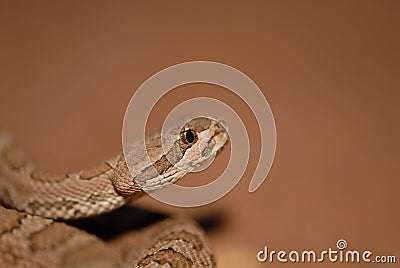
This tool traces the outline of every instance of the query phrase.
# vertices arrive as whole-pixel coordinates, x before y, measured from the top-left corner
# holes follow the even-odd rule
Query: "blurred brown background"
[[[125,109],[135,89],[152,74],[170,65],[193,60],[211,60],[231,65],[249,75],[263,91],[275,116],[278,138],[276,158],[267,180],[257,192],[249,194],[247,190],[258,156],[257,148],[259,133],[250,112],[243,102],[222,89],[205,85],[193,85],[182,87],[167,95],[153,113],[149,129],[156,129],[169,110],[180,101],[193,96],[214,96],[228,103],[245,119],[252,145],[251,161],[245,176],[236,188],[224,198],[211,205],[194,209],[172,208],[147,198],[138,202],[137,206],[170,213],[184,213],[194,217],[210,214],[223,215],[223,225],[209,235],[216,252],[220,267],[280,267],[285,265],[274,262],[261,264],[256,261],[256,253],[266,245],[275,250],[324,250],[335,246],[338,239],[346,239],[350,249],[369,250],[378,255],[395,255],[400,262],[399,171],[400,149],[399,136],[400,66],[400,32],[399,1],[257,1],[240,3],[231,1],[172,2],[96,1],[34,1],[1,1],[0,6],[0,91],[0,126],[18,135],[44,169],[55,171],[77,170],[88,167],[118,152],[121,147],[121,127]],[[210,169],[203,173],[188,177],[185,181],[205,181],[225,168],[229,154],[226,149]],[[363,267],[367,264],[345,264],[324,262],[321,267]],[[310,264],[290,264],[294,267],[306,267]],[[396,267],[387,264],[375,267]]]

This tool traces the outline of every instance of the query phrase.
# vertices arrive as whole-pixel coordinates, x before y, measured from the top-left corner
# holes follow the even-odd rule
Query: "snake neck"
[[[111,179],[115,177],[117,172],[121,172],[121,154],[102,163],[94,168],[74,173],[54,174],[43,172],[37,169],[24,149],[15,141],[13,137],[3,132],[0,132],[0,201],[5,205],[27,213],[47,218],[66,220],[93,216],[105,213],[122,206],[133,198],[138,197],[142,192],[138,189],[129,195],[124,195],[116,191],[115,187]]]

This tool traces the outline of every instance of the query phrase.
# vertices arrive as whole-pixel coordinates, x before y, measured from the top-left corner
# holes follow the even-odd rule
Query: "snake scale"
[[[14,138],[5,132],[0,131],[0,200],[3,205],[0,209],[0,267],[215,267],[216,263],[202,230],[191,220],[179,217],[170,218],[136,231],[132,231],[108,243],[95,236],[59,221],[91,217],[109,212],[145,195],[145,190],[156,190],[175,182],[201,163],[219,152],[228,141],[227,132],[218,121],[202,117],[188,121],[184,125],[180,122],[168,129],[163,135],[159,132],[146,136],[145,140],[134,143],[126,157],[121,153],[93,168],[75,173],[59,174],[52,174],[40,171],[31,160],[30,156]],[[163,143],[165,136],[169,142]]]

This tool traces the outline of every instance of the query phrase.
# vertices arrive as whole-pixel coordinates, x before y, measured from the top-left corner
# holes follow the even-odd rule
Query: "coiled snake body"
[[[179,218],[168,219],[136,232],[127,234],[119,239],[112,250],[101,240],[94,236],[55,220],[77,219],[99,215],[115,209],[144,195],[144,190],[156,190],[170,183],[174,183],[197,165],[206,160],[223,148],[228,139],[226,131],[217,121],[206,118],[196,118],[183,125],[179,123],[165,132],[167,136],[176,137],[163,148],[161,144],[161,133],[157,133],[147,136],[145,140],[132,145],[132,149],[126,160],[122,153],[102,163],[93,169],[67,174],[51,174],[40,171],[31,161],[28,155],[12,136],[0,131],[0,200],[5,207],[0,206],[0,267],[215,267],[215,261],[202,232],[194,223],[187,219]],[[147,151],[135,150],[145,143]]]

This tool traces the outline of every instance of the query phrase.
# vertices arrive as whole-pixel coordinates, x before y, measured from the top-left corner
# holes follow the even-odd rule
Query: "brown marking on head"
[[[187,122],[182,129],[191,129],[197,133],[199,133],[207,129],[209,129],[210,125],[213,120],[205,117],[198,117]]]

